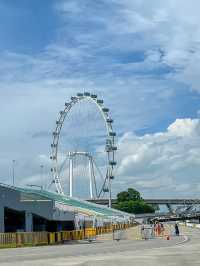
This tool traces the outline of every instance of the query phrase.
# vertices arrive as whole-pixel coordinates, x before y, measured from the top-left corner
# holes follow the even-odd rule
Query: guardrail
[[[95,239],[97,235],[100,235],[113,232],[113,230],[124,230],[133,226],[133,224],[117,224],[119,225],[114,225],[110,226],[93,228],[87,228],[79,230],[68,231],[52,232],[28,232],[6,233],[0,233],[0,248],[7,248],[22,247],[28,246],[51,245],[60,244],[67,241],[78,240],[88,240]]]
[[[200,229],[200,224],[192,223],[184,222],[186,223],[182,222],[179,222],[179,225],[184,226],[196,228]]]

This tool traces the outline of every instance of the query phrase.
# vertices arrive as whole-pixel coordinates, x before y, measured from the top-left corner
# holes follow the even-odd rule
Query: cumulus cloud
[[[133,133],[126,133],[119,141],[119,149],[118,153],[119,159],[119,164],[117,172],[117,180],[124,180],[123,187],[132,186],[137,188],[152,197],[171,195],[177,196],[176,192],[178,192],[179,196],[184,195],[191,196],[197,196],[197,191],[196,182],[198,184],[200,167],[200,160],[198,155],[200,152],[199,138],[200,134],[199,128],[200,124],[200,119],[191,119],[177,119],[170,125],[166,131],[161,133],[147,134],[143,136],[138,136]],[[117,183],[115,189],[117,188]]]
[[[200,132],[200,130],[199,119],[175,119],[177,120],[168,127],[168,132],[173,135],[178,136],[187,137],[198,136]]]

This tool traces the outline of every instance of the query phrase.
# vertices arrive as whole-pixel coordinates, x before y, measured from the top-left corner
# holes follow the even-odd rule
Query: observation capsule
[[[52,148],[57,147],[57,144],[54,143],[52,144],[51,145]]]
[[[109,132],[109,136],[114,137],[116,136],[116,132]]]
[[[109,192],[109,189],[108,188],[104,188],[103,191],[104,192]]]
[[[83,97],[83,93],[77,93],[78,98],[79,97]]]
[[[91,98],[96,99],[97,97],[97,95],[95,94],[91,94]]]
[[[115,146],[110,145],[106,145],[106,152],[112,152],[117,150],[117,147]]]
[[[109,165],[114,166],[118,165],[117,164],[117,162],[115,161],[109,161]]]
[[[106,121],[108,123],[113,123],[114,122],[113,119],[109,118],[107,118]]]
[[[104,107],[103,106],[102,111],[106,113],[109,112],[109,108]]]
[[[97,103],[99,104],[103,104],[103,100],[99,99],[97,99]]]
[[[73,101],[77,100],[77,97],[76,96],[72,96],[71,99]]]
[[[116,146],[112,146],[112,151],[116,151],[117,149],[117,147]]]
[[[86,97],[90,96],[90,93],[89,92],[84,92],[84,96],[88,96]]]
[[[110,176],[110,179],[113,180],[114,178],[114,176]]]

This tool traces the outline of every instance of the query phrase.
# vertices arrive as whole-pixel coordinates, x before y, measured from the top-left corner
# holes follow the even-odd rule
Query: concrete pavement
[[[3,266],[17,265],[24,266],[45,266],[43,265],[66,266],[74,265],[81,266],[113,266],[124,265],[128,266],[131,265],[160,266],[165,265],[170,266],[174,265],[183,266],[200,265],[200,230],[194,229],[186,229],[186,233],[191,239],[188,241],[183,243],[183,237],[175,238],[169,241],[161,239],[157,240],[139,241],[127,240],[123,240],[119,242],[108,241],[99,241],[95,243],[91,243],[83,242],[79,244],[70,245],[50,246],[28,248],[8,249],[0,250],[0,265]]]

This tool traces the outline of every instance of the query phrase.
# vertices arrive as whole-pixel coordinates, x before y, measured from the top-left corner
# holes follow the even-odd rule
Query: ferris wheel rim
[[[56,122],[56,128],[53,134],[53,141],[51,145],[52,150],[50,159],[52,159],[53,163],[53,168],[51,168],[54,176],[54,182],[56,186],[57,192],[60,194],[64,194],[62,187],[60,178],[58,174],[58,156],[59,146],[60,134],[63,126],[67,117],[74,105],[78,104],[82,101],[87,100],[91,102],[96,104],[97,108],[100,112],[102,118],[103,118],[105,125],[107,134],[106,135],[106,141],[105,150],[107,154],[107,163],[106,168],[107,173],[113,177],[113,169],[116,164],[115,159],[115,152],[117,148],[115,145],[115,140],[116,134],[113,130],[113,120],[109,114],[109,108],[104,107],[104,102],[102,99],[98,99],[97,95],[86,92],[83,93],[79,93],[78,92],[76,96],[72,96],[70,101],[65,103],[64,110],[60,111],[58,120]],[[106,173],[105,179],[108,178]],[[109,141],[108,147],[107,144],[108,139]]]

